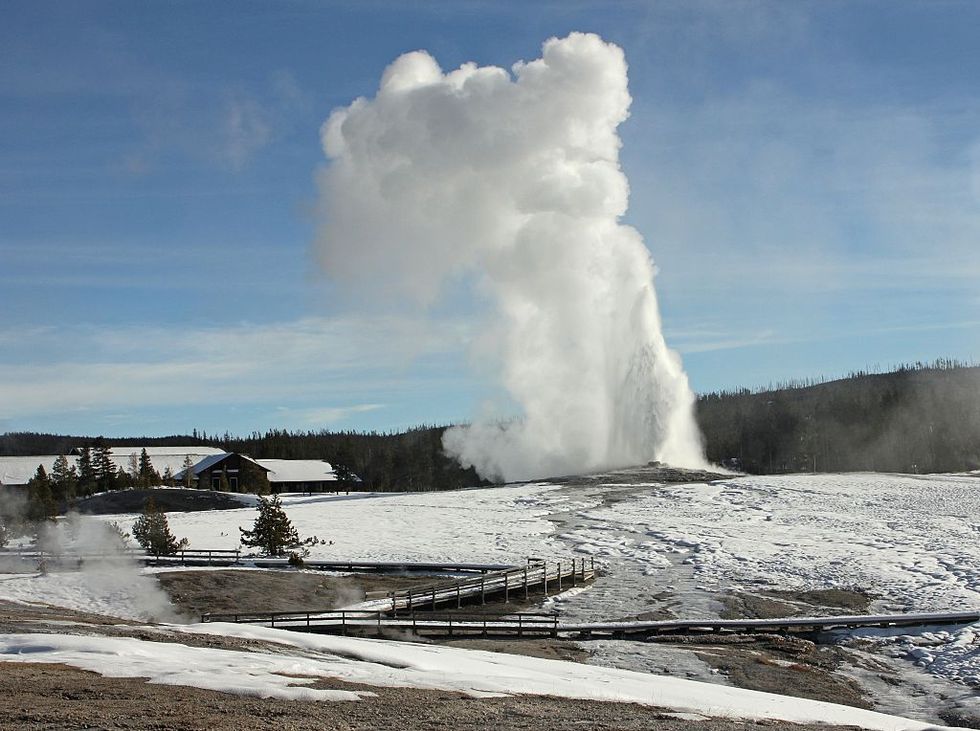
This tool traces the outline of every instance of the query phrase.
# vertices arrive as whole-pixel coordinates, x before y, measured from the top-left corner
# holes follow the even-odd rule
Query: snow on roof
[[[144,448],[155,470],[162,475],[168,466],[173,474],[183,471],[185,460],[189,457],[191,464],[197,465],[203,459],[213,456],[223,456],[227,454],[223,450],[211,447],[184,446],[170,447],[154,447],[132,446],[128,447],[110,447],[110,456],[116,467],[128,471],[130,466],[130,459],[133,454],[138,458]]]
[[[46,472],[50,475],[58,455],[40,455],[38,456],[6,456],[0,457],[0,485],[26,485],[36,473],[38,466],[43,465]],[[73,458],[69,458],[69,464],[73,463]]]
[[[146,450],[154,469],[161,475],[169,468],[174,475],[183,470],[185,459],[189,458],[192,464],[198,465],[202,460],[213,457],[224,457],[227,453],[217,448],[192,446],[156,447],[131,446],[129,447],[113,447],[109,449],[111,459],[116,469],[130,470],[131,455],[139,459],[142,449]],[[25,485],[35,475],[38,465],[43,465],[49,474],[58,455],[38,455],[35,456],[0,457],[0,485]],[[77,466],[77,453],[81,448],[75,448],[68,456],[69,464]]]
[[[330,463],[322,460],[295,460],[273,459],[257,459],[258,464],[270,470],[268,477],[269,481],[276,483],[299,482],[313,482],[332,481],[336,480],[336,476]]]
[[[225,454],[226,452],[220,448],[200,446],[169,446],[165,447],[151,446],[140,446],[121,447],[114,447],[110,448],[113,458],[120,456],[128,457],[128,455],[134,452],[138,455],[144,449],[151,458],[155,456],[165,457],[172,456],[198,455],[205,456],[210,455]]]

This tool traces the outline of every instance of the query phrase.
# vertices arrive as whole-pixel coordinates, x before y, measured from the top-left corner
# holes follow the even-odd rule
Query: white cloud
[[[347,406],[327,406],[298,409],[286,407],[280,407],[276,410],[282,419],[291,423],[299,422],[311,427],[332,425],[346,420],[352,416],[385,408],[385,404],[367,403]]]
[[[0,364],[0,419],[25,419],[41,414],[55,414],[79,410],[138,409],[152,406],[270,404],[297,400],[304,403],[349,404],[358,393],[384,394],[403,388],[406,375],[418,361],[438,356],[437,370],[444,359],[462,348],[468,332],[459,322],[445,321],[432,325],[402,317],[354,317],[350,318],[311,318],[285,323],[190,329],[133,327],[105,329],[84,326],[0,331],[0,342],[5,345]],[[327,423],[383,407],[377,403],[297,409],[297,421]]]

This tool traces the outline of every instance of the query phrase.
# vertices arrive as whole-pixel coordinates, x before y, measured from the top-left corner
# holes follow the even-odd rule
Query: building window
[[[219,490],[220,486],[220,477],[212,475],[211,482],[211,486],[213,490]]]
[[[229,486],[231,491],[238,491],[238,476],[230,476],[229,479]]]

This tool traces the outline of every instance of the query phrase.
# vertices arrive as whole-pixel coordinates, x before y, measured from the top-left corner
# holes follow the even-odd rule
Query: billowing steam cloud
[[[430,305],[449,283],[470,282],[491,304],[492,314],[476,347],[480,360],[492,360],[502,385],[524,413],[510,422],[481,421],[446,432],[445,448],[485,476],[515,479],[577,473],[657,459],[679,466],[700,466],[704,460],[693,412],[693,397],[678,356],[665,346],[653,284],[654,266],[638,232],[618,222],[628,206],[628,183],[619,165],[617,126],[627,118],[630,99],[623,51],[589,33],[546,41],[541,59],[514,64],[513,71],[467,64],[445,75],[430,55],[420,50],[401,56],[385,70],[377,95],[333,112],[323,128],[323,146],[332,163],[320,176],[322,222],[317,243],[322,264],[330,277]]]

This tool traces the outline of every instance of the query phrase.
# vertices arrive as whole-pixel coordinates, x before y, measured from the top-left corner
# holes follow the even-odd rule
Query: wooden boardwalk
[[[124,559],[145,563],[150,566],[200,566],[223,567],[245,566],[261,568],[291,568],[287,558],[255,558],[243,555],[236,549],[186,549],[169,556],[156,556],[132,548],[121,552],[87,553],[59,553],[17,549],[0,549],[0,557],[31,567],[43,560],[50,570],[76,570],[86,563]],[[306,559],[303,567],[316,570],[373,573],[412,572],[422,573],[483,574],[519,568],[512,564],[494,563],[448,562],[378,561],[349,559],[337,560]]]
[[[478,599],[481,604],[485,604],[488,598],[498,598],[508,603],[512,597],[527,600],[532,592],[545,594],[557,593],[592,581],[596,577],[594,559],[573,559],[562,561],[551,561],[530,558],[525,566],[509,567],[476,578],[452,581],[425,587],[418,587],[390,593],[387,599],[368,603],[373,608],[393,613],[403,611],[410,612],[423,609],[435,610],[441,606],[462,607],[463,602]]]
[[[646,640],[655,636],[737,633],[795,633],[810,634],[845,629],[919,627],[967,624],[980,621],[980,611],[964,612],[879,615],[855,615],[755,620],[679,620],[639,622],[562,623],[557,614],[520,613],[497,617],[456,613],[444,614],[428,612],[393,617],[385,611],[344,610],[327,612],[249,613],[222,615],[204,615],[201,621],[247,623],[305,632],[381,636],[395,632],[409,632],[420,638],[477,636],[499,638],[525,638],[545,636],[578,640],[603,639]]]

